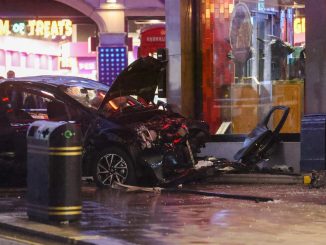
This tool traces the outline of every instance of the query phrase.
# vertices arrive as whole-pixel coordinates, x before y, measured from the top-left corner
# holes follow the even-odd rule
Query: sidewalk
[[[90,244],[127,244],[120,240],[106,237],[98,235],[87,235],[80,232],[79,230],[75,229],[73,224],[68,225],[60,225],[56,226],[39,223],[29,220],[25,212],[19,213],[15,213],[5,214],[0,214],[0,230],[3,229],[8,231],[17,232],[24,235],[35,236],[52,241],[64,244],[89,245]]]
[[[35,236],[47,240],[64,244],[88,245],[95,244],[128,244],[125,241],[100,235],[94,235],[83,232],[79,228],[81,222],[66,224],[49,224],[41,223],[29,220],[26,211],[26,202],[25,198],[26,188],[7,188],[5,189],[0,189],[0,234],[2,229],[3,230],[11,232],[15,232],[28,236]],[[87,193],[96,191],[96,187],[83,187],[83,194],[87,196]],[[83,209],[83,215],[87,214],[87,209]],[[88,206],[84,201],[83,206]]]
[[[128,192],[109,189],[101,190],[89,185],[83,187],[83,211],[81,221],[74,224],[54,226],[34,222],[27,219],[26,213],[24,192],[5,194],[7,192],[0,192],[0,229],[13,231],[41,237],[64,244],[207,244],[301,244],[325,244],[326,238],[326,200],[325,189],[310,189],[301,184],[283,185],[267,184],[231,184],[199,183],[183,186],[183,188],[218,193],[262,196],[274,198],[274,202],[258,203],[248,201],[228,199],[187,194]]]

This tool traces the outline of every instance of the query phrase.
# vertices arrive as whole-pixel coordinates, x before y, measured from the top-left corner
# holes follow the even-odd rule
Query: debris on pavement
[[[324,170],[320,171],[313,171],[311,174],[311,182],[309,186],[311,188],[319,188],[326,187],[326,171]]]
[[[208,192],[206,191],[194,190],[179,188],[166,188],[154,187],[152,188],[136,186],[127,185],[119,183],[114,183],[116,184],[112,186],[112,188],[121,190],[125,190],[128,192],[143,192],[164,193],[176,193],[180,194],[180,193],[197,195],[204,196],[215,197],[232,199],[243,200],[258,202],[271,202],[275,200],[272,198],[247,195],[228,194],[222,193]]]
[[[194,164],[194,168],[197,169],[199,169],[203,167],[206,167],[213,166],[214,163],[212,161],[206,160],[200,160],[200,162],[199,160],[195,166]]]
[[[113,189],[124,190],[126,190],[128,192],[148,192],[159,193],[163,190],[162,189],[161,187],[146,187],[136,186],[126,185],[121,183],[115,182],[112,186]]]

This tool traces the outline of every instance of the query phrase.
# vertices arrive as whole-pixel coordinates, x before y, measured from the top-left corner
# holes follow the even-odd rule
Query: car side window
[[[41,119],[46,120],[48,119],[47,104],[51,102],[51,99],[34,94],[26,91],[22,91],[23,103],[22,107],[21,109],[29,113],[30,116],[34,119]]]
[[[12,89],[9,93],[9,98],[11,105],[12,109],[12,113],[11,117],[12,121],[31,120],[29,121],[40,120],[53,120],[57,121],[64,120],[69,120],[68,111],[64,103],[59,101],[52,95],[44,95],[37,91],[30,90],[16,89]]]

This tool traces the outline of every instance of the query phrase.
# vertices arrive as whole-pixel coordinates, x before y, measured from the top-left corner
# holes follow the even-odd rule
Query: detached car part
[[[242,148],[235,154],[234,159],[240,161],[246,165],[250,165],[258,163],[262,160],[268,158],[268,151],[273,147],[275,143],[279,141],[278,137],[281,130],[288,116],[289,112],[289,108],[285,106],[275,106],[271,108],[271,109],[264,119],[249,133],[245,140],[243,144],[243,148]],[[277,125],[274,129],[270,129],[268,125],[272,116],[277,111],[281,111],[282,115],[280,120]]]

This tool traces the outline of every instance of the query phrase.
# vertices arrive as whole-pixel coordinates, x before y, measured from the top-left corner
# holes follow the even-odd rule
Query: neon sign
[[[55,38],[60,36],[63,37],[71,37],[73,29],[72,26],[72,21],[68,19],[56,20],[30,20],[19,22],[10,23],[10,20],[6,20],[0,19],[0,36],[5,36],[13,34],[16,35],[47,38]]]

